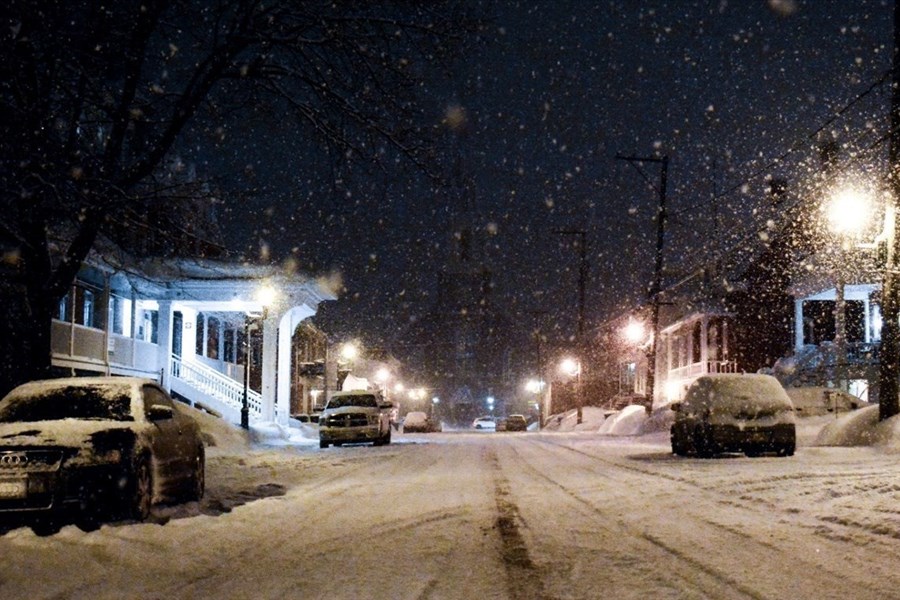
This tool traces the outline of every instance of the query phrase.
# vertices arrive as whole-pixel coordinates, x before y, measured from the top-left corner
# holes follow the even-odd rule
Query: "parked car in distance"
[[[0,518],[23,519],[52,532],[62,519],[74,517],[89,523],[111,516],[126,516],[142,522],[148,517],[154,501],[175,499],[198,500],[203,496],[205,485],[205,452],[198,424],[164,390],[151,380],[127,377],[83,377],[29,382],[15,388],[0,401]]]
[[[682,401],[672,403],[671,408],[677,412],[670,433],[673,454],[682,456],[690,454],[705,457],[724,452],[743,452],[748,456],[757,456],[765,452],[773,452],[781,456],[794,455],[796,444],[796,430],[794,409],[790,399],[778,380],[767,374],[716,374],[701,376],[692,383]]]
[[[506,419],[506,431],[526,431],[528,425],[527,420],[523,414],[511,414]]]
[[[472,427],[478,430],[487,430],[496,431],[496,421],[494,417],[490,416],[484,416],[476,418],[473,422]]]
[[[417,411],[410,411],[405,417],[403,421],[403,427],[404,433],[420,433],[441,432],[441,427],[440,423],[434,422],[430,418],[425,412]]]
[[[348,443],[360,443],[371,442],[377,446],[391,443],[391,411],[393,405],[389,402],[385,402],[380,392],[359,390],[335,392],[328,401],[319,418],[319,448],[326,448],[331,444],[338,446]]]

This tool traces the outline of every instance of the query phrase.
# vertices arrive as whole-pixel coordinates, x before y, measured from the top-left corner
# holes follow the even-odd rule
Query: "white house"
[[[104,267],[99,260],[84,268],[67,296],[61,300],[57,317],[52,324],[52,364],[59,373],[149,376],[161,382],[166,388],[190,402],[204,406],[235,423],[240,421],[247,379],[260,379],[261,394],[248,389],[249,420],[277,421],[286,424],[289,415],[292,334],[301,321],[315,314],[320,301],[336,299],[334,294],[317,281],[298,274],[286,274],[276,268],[206,260],[198,262],[154,263],[126,271]],[[248,333],[260,327],[262,332],[260,350],[246,343]],[[246,366],[257,371],[249,375]]]

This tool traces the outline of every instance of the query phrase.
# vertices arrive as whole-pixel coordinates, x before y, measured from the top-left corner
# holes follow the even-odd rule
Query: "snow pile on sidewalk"
[[[875,446],[893,452],[900,452],[900,414],[884,421],[879,421],[879,407],[875,405],[842,415],[824,426],[815,440],[815,445],[826,446]]]
[[[183,405],[182,410],[196,420],[200,426],[204,442],[208,448],[216,448],[227,453],[247,450],[253,445],[277,446],[318,445],[318,431],[316,427],[302,422],[299,427],[287,427],[274,422],[262,422],[252,423],[249,432],[240,427],[209,413]]]
[[[603,434],[621,436],[627,436],[641,434],[643,424],[647,421],[648,415],[645,407],[637,405],[630,405],[625,407],[621,410],[611,415],[603,422],[597,432]]]
[[[562,432],[575,431],[597,431],[606,418],[608,410],[595,407],[588,406],[582,408],[582,422],[577,424],[577,410],[573,409],[561,414],[552,415],[547,419],[544,429],[548,431],[558,431]]]

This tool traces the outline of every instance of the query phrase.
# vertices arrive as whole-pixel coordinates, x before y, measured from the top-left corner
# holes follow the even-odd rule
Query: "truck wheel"
[[[327,441],[321,440],[319,442],[319,447],[324,449],[329,447],[329,443]]]

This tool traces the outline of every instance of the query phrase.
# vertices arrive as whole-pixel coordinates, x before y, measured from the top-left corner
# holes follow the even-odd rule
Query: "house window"
[[[56,317],[58,320],[68,322],[71,320],[71,315],[69,311],[70,303],[70,299],[69,294],[67,294],[61,298],[58,304],[58,309]]]
[[[627,362],[620,365],[620,379],[619,384],[620,392],[633,392],[635,387],[636,373],[636,363],[632,362]]]
[[[219,359],[219,351],[218,346],[219,342],[220,324],[219,319],[210,316],[207,321],[206,356],[213,359]]]
[[[723,320],[718,318],[710,321],[707,331],[707,346],[708,360],[715,361],[723,360],[724,356],[723,339]]]
[[[99,303],[97,300],[99,293],[95,290],[82,285],[76,285],[74,291],[74,323],[93,328],[102,328],[103,325],[101,315],[99,311]]]
[[[147,342],[154,343],[158,343],[158,335],[157,331],[158,325],[158,311],[154,310],[144,310],[142,313],[141,323],[139,327],[138,338]]]
[[[131,301],[120,296],[112,295],[110,297],[108,311],[109,332],[121,335],[130,336],[131,332]]]
[[[693,325],[691,335],[691,363],[699,363],[701,360],[701,336],[702,328],[701,323],[698,319]]]
[[[224,353],[223,360],[232,362],[236,362],[237,352],[235,346],[236,332],[234,327],[226,327],[224,330]]]
[[[680,336],[675,339],[677,356],[677,367],[684,367],[689,364],[688,349],[688,340],[686,336]]]
[[[198,313],[196,318],[195,337],[195,352],[197,356],[204,356],[205,328],[205,322],[206,318],[203,313]]]

